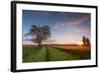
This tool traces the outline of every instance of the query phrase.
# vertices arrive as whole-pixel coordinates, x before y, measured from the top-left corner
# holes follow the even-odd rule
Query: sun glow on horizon
[[[83,42],[79,42],[76,44],[80,45],[83,45]]]

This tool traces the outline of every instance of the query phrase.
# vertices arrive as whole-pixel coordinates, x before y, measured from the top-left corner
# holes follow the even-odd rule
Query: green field
[[[45,46],[41,48],[39,48],[35,46],[24,46],[23,49],[23,53],[22,51],[23,57],[22,61],[25,63],[32,62],[39,62],[54,61],[62,61],[67,60],[65,61],[70,60],[81,60],[90,59],[90,51],[85,51],[75,50],[69,49],[55,48],[48,46],[50,47],[46,46]]]

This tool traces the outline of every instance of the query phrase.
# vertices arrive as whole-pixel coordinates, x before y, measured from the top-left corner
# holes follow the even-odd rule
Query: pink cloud
[[[91,32],[90,31],[90,29],[83,28],[79,30],[81,33]]]
[[[65,20],[67,21],[59,22],[51,26],[53,29],[57,29],[65,27],[67,25],[74,25],[75,26],[80,24],[84,22],[87,22],[89,25],[89,21],[90,22],[88,17],[86,16],[82,16],[80,17],[76,17],[78,18],[73,17],[70,19]]]
[[[91,30],[86,28],[82,28],[76,29],[78,28],[73,28],[68,30],[70,31],[68,32],[75,32],[86,33],[91,31]]]
[[[82,16],[80,17],[76,17],[75,19],[75,17],[68,20],[66,22],[71,25],[76,25],[80,24],[84,22],[89,22],[89,18],[86,16]]]

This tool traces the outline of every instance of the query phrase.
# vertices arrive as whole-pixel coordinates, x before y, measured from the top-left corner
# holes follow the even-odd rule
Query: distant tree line
[[[84,46],[91,46],[91,44],[89,38],[88,38],[84,36],[83,35],[82,41]]]

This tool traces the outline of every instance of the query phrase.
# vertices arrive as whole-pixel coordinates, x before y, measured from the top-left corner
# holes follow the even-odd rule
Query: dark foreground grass
[[[70,60],[81,60],[90,59],[90,51],[83,51],[75,50],[77,51],[73,50],[65,50],[57,48],[48,47],[44,47],[40,48],[33,46],[29,47],[23,47],[23,60],[24,64],[26,61],[26,63],[29,62],[39,62],[54,61],[62,61],[67,60],[65,61]]]
[[[37,47],[33,47],[35,46],[31,47],[23,47],[22,53],[23,59],[22,61],[25,62],[33,62],[34,60],[34,58],[36,55],[41,49]]]

